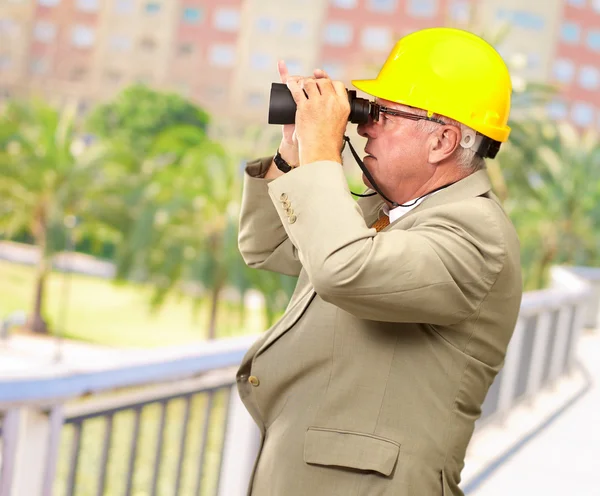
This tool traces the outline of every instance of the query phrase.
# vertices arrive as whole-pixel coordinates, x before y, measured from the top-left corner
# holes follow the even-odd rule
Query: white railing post
[[[551,308],[538,314],[532,351],[532,355],[530,364],[530,368],[526,388],[526,394],[527,398],[532,398],[535,393],[539,390],[543,369],[545,359],[547,355],[550,328],[551,324]]]
[[[519,368],[522,351],[522,344],[525,327],[524,319],[521,316],[517,321],[508,349],[503,370],[502,380],[499,387],[497,409],[497,411],[502,419],[508,414],[514,394]]]
[[[4,442],[2,460],[2,484],[0,488],[0,496],[51,496],[60,434],[62,426],[62,409],[54,409],[50,415],[36,407],[23,407],[18,410],[8,411],[3,422],[3,432]]]
[[[2,452],[0,462],[0,496],[11,496],[13,494],[13,485],[17,453],[22,412],[18,409],[11,409],[4,413],[2,425]]]
[[[555,383],[563,371],[562,366],[565,362],[565,358],[567,343],[570,331],[571,312],[574,311],[574,307],[564,305],[560,307],[557,325],[556,340],[551,361],[549,376],[551,383]]]
[[[248,486],[260,444],[260,433],[254,421],[245,408],[239,397],[236,385],[231,389],[224,449],[220,475],[219,496],[243,496],[247,494]]]
[[[573,328],[570,334],[571,336],[571,343],[569,343],[569,353],[566,360],[566,369],[567,373],[572,373],[579,340],[584,324],[587,308],[587,302],[585,301],[576,304],[574,308],[575,316],[573,320]]]

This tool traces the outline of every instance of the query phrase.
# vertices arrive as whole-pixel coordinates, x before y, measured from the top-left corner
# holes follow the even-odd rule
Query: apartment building
[[[25,78],[28,70],[29,50],[34,12],[33,3],[25,0],[5,0],[0,3],[0,99],[11,97],[11,90]]]
[[[582,128],[592,127],[600,130],[600,0],[564,0],[558,28],[555,34],[556,46],[550,79],[561,87],[561,94],[549,107],[549,114],[556,119],[571,121]]]
[[[547,107],[550,117],[571,120],[581,127],[600,127],[600,73],[596,62],[600,48],[600,0],[307,0],[286,2],[279,0],[3,0],[0,4],[0,97],[40,92],[55,101],[78,100],[83,111],[90,103],[107,100],[128,84],[139,81],[161,89],[177,91],[213,112],[224,112],[242,121],[265,121],[271,82],[277,81],[276,60],[285,59],[292,74],[306,74],[320,66],[334,78],[350,83],[353,78],[374,77],[396,39],[418,29],[442,25],[468,28],[483,34],[496,46],[510,66],[517,90],[525,80],[560,84],[561,94]]]

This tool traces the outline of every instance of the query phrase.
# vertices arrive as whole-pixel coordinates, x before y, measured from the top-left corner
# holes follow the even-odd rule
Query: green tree
[[[9,236],[19,232],[25,232],[31,235],[40,252],[33,298],[33,306],[27,325],[33,331],[42,333],[49,331],[44,316],[44,298],[46,282],[51,268],[53,254],[65,247],[65,220],[74,217],[94,216],[88,208],[90,200],[100,194],[106,179],[102,172],[102,167],[106,157],[106,150],[100,145],[86,146],[83,136],[78,128],[75,109],[69,108],[59,111],[40,101],[30,102],[11,102],[0,119],[0,169],[0,228]]]
[[[505,205],[518,231],[522,246],[523,269],[526,289],[539,289],[546,285],[549,266],[557,263],[593,265],[600,263],[597,248],[600,244],[600,215],[598,207],[600,203],[600,145],[594,132],[580,133],[568,124],[557,124],[543,120],[531,120],[514,124],[512,140],[507,143],[507,149],[497,157],[509,192]]]
[[[206,132],[209,121],[209,116],[204,110],[177,94],[157,91],[142,85],[134,85],[125,89],[112,101],[97,107],[92,111],[88,120],[88,129],[94,134],[103,138],[109,138],[113,141],[121,142],[132,148],[138,154],[146,155],[152,146],[156,137],[171,127],[184,125],[195,126]]]

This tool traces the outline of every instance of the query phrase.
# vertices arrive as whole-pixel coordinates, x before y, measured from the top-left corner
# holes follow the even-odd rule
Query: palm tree
[[[10,102],[0,118],[0,149],[5,150],[0,157],[2,172],[0,179],[0,227],[10,236],[23,231],[30,234],[39,250],[40,255],[36,270],[36,279],[33,298],[33,307],[26,326],[32,331],[42,333],[49,332],[44,316],[44,299],[46,282],[52,266],[52,255],[63,247],[65,219],[71,216],[85,217],[87,200],[102,187],[104,180],[102,173],[105,151],[101,146],[86,146],[84,138],[79,132],[75,108],[69,108],[59,111],[40,101],[29,102]]]
[[[592,265],[599,262],[597,248],[600,244],[600,216],[597,211],[600,200],[600,145],[595,132],[579,133],[567,123],[558,125],[542,120],[533,120],[515,125],[513,140],[506,145],[507,149],[498,157],[510,194],[505,203],[505,207],[511,216],[520,235],[526,289],[537,289],[545,286],[549,266],[555,263]]]

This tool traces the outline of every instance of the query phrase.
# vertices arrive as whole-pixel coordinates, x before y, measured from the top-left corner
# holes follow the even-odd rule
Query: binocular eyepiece
[[[270,97],[268,121],[269,124],[291,124],[295,123],[296,104],[286,84],[278,83],[272,83]],[[356,90],[346,90],[351,110],[348,119],[349,122],[356,124],[363,124],[368,122],[369,115],[375,111],[374,106],[369,100],[356,97]]]

